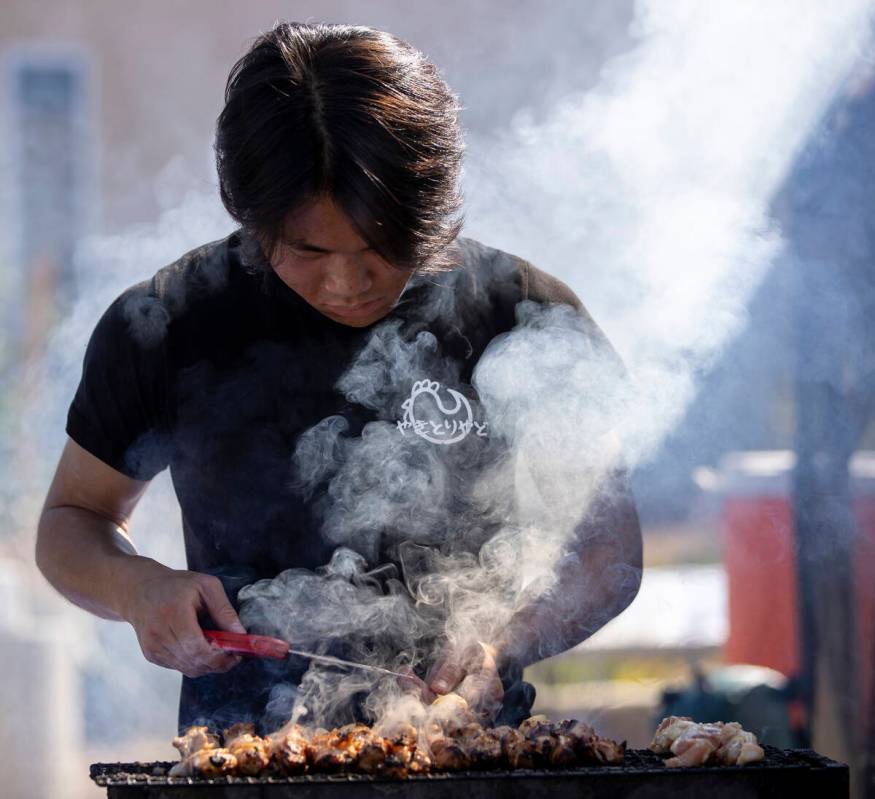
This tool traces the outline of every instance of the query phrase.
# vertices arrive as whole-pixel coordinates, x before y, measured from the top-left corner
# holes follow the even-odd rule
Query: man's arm
[[[525,666],[567,650],[586,639],[625,609],[636,596],[640,584],[642,565],[642,543],[639,519],[624,472],[616,472],[607,479],[593,505],[576,529],[557,567],[555,585],[515,614],[495,644],[499,663],[510,662]]]
[[[102,618],[128,621],[134,628],[145,657],[151,662],[194,676],[231,669],[240,659],[224,654],[209,645],[201,632],[197,615],[208,613],[220,629],[245,632],[218,579],[211,576],[169,568],[149,558],[138,555],[128,533],[129,517],[149,483],[133,480],[100,461],[73,441],[68,440],[56,471],[39,521],[35,561],[48,581],[70,601]]]
[[[462,693],[471,704],[488,713],[497,711],[502,699],[502,689],[498,675],[505,664],[526,666],[569,649],[587,638],[626,608],[636,596],[640,583],[642,564],[642,540],[638,515],[623,471],[616,471],[605,482],[594,503],[576,529],[555,569],[555,583],[516,612],[497,639],[461,653],[448,649],[440,656],[428,680],[428,689],[441,695],[455,689]]]

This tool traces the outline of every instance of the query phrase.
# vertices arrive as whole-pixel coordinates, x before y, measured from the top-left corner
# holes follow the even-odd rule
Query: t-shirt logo
[[[463,394],[451,388],[445,390],[453,402],[445,404],[440,392],[442,388],[440,383],[426,379],[414,383],[410,397],[402,403],[403,419],[395,423],[403,436],[410,430],[420,437],[434,444],[446,445],[463,441],[473,430],[479,437],[487,437],[487,424],[474,421],[472,409],[469,401]]]

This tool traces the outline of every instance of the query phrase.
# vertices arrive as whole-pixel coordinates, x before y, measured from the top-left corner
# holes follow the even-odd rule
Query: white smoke
[[[564,280],[576,291],[617,348],[636,381],[637,397],[622,429],[627,455],[637,461],[651,453],[680,417],[695,392],[697,372],[707,368],[745,321],[745,305],[771,263],[780,242],[766,214],[769,200],[830,99],[868,41],[872,2],[853,0],[826,5],[815,0],[760,2],[702,3],[695,0],[641,0],[633,28],[640,44],[605,66],[600,84],[584,95],[568,97],[547,119],[537,123],[524,113],[497,142],[489,136],[472,139],[467,166],[468,234],[521,255]]]

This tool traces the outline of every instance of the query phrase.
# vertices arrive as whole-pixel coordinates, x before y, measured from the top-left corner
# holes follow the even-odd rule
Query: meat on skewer
[[[198,776],[210,778],[233,774],[237,767],[237,759],[227,749],[217,748],[204,748],[192,753],[171,768],[168,773],[169,777],[184,776]]]
[[[433,766],[431,758],[425,750],[419,747],[412,749],[412,754],[407,767],[410,774],[422,774],[427,773],[432,770]]]
[[[276,739],[271,738],[272,761],[280,772],[288,776],[298,776],[306,772],[310,756],[309,745],[304,738],[288,734]]]
[[[399,755],[393,755],[389,746],[385,739],[373,738],[375,739],[365,744],[360,748],[356,754],[356,766],[358,770],[368,774],[376,774],[381,771],[388,757],[393,757],[397,760],[400,760]]]
[[[441,771],[461,771],[468,770],[471,766],[471,757],[464,747],[457,741],[451,738],[439,738],[430,742],[431,752],[431,758],[434,768]]]
[[[245,733],[232,739],[226,746],[228,752],[236,758],[237,764],[237,773],[246,776],[257,776],[269,766],[271,755],[267,744],[263,738]]]
[[[559,734],[549,758],[549,766],[555,768],[571,768],[578,765],[578,755],[574,745],[574,741],[570,736]]]
[[[473,768],[484,770],[489,770],[501,767],[503,760],[502,742],[493,730],[481,728],[478,732],[463,738],[461,742],[469,754]]]
[[[759,745],[756,737],[753,733],[743,730],[740,724],[734,722],[724,724],[721,736],[722,745],[716,754],[716,759],[720,762],[727,765],[744,765],[763,759],[764,751]]]
[[[528,739],[518,730],[512,730],[504,738],[502,743],[503,753],[507,764],[510,769],[536,769],[536,755]]]
[[[312,770],[328,774],[339,773],[350,770],[354,762],[354,758],[348,751],[329,746],[322,746],[313,750],[311,762]]]
[[[542,716],[530,717],[518,727],[484,728],[477,722],[464,699],[450,693],[435,700],[420,728],[401,720],[374,728],[356,722],[332,730],[316,729],[309,732],[296,724],[289,724],[267,737],[258,737],[252,724],[235,724],[224,731],[224,744],[205,727],[193,727],[173,741],[183,758],[173,768],[170,774],[208,777],[224,775],[256,776],[274,774],[297,776],[307,773],[356,773],[396,778],[436,771],[488,770],[498,768],[567,768],[585,764],[622,762],[625,745],[597,737],[590,726],[573,720],[552,723]],[[720,760],[750,756],[751,742],[737,725],[722,725],[718,743]],[[686,744],[681,741],[672,752],[680,756]]]
[[[765,753],[758,743],[755,735],[742,729],[740,724],[733,722],[696,723],[687,717],[669,716],[663,720],[657,728],[650,746],[651,750],[659,754],[673,754],[665,762],[666,767],[685,767],[702,765],[708,763],[719,763],[725,765],[743,765],[762,760]]]
[[[623,763],[625,755],[626,745],[625,741],[618,743],[610,739],[604,738],[597,736],[593,736],[589,741],[586,750],[591,759],[585,762],[592,764],[619,765]]]
[[[409,770],[408,765],[400,755],[390,753],[385,759],[379,773],[383,776],[395,779],[402,779],[406,777]]]
[[[206,726],[192,726],[183,735],[173,738],[172,744],[180,753],[182,760],[198,751],[205,749],[215,749],[219,748],[220,744],[218,736],[210,732]]]

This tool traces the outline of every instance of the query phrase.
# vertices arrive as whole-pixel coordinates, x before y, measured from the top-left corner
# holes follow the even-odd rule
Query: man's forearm
[[[526,666],[569,649],[587,638],[626,608],[636,596],[641,576],[642,555],[640,525],[634,503],[626,490],[622,489],[609,500],[601,501],[586,521],[578,527],[573,544],[556,565],[555,580],[547,590],[515,613],[495,644],[501,663]]]
[[[73,603],[104,619],[121,620],[125,618],[125,597],[133,581],[147,576],[149,572],[167,569],[153,560],[139,556],[125,532],[114,522],[86,509],[68,506],[44,509],[39,523],[36,550],[36,561],[42,573],[55,589]]]

